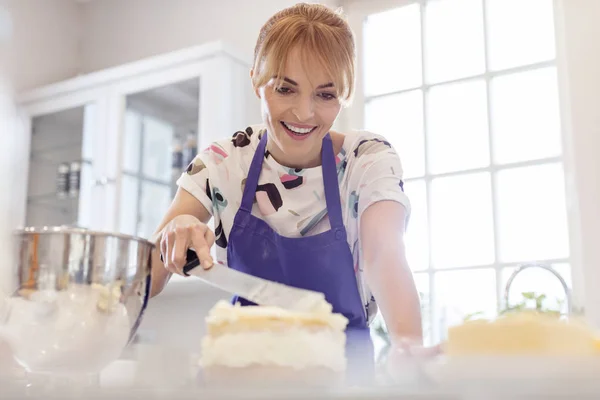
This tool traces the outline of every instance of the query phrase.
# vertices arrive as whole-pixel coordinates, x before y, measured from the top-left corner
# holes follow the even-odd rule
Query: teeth
[[[300,128],[292,126],[284,122],[282,123],[290,130],[295,133],[302,134],[306,134],[312,131],[315,128]]]

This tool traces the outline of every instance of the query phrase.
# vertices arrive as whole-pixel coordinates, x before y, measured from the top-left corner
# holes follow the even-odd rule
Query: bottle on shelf
[[[75,161],[70,164],[69,177],[69,193],[70,197],[77,197],[79,194],[81,174],[81,164],[79,161]]]
[[[70,167],[68,163],[61,163],[58,167],[57,173],[56,192],[57,197],[62,199],[67,197],[69,192],[69,175]]]
[[[175,136],[173,139],[172,148],[172,164],[171,181],[172,193],[174,196],[176,189],[175,182],[181,174],[183,170],[184,166],[184,159],[183,148],[181,140],[179,137]]]
[[[191,131],[187,136],[183,151],[184,159],[184,163],[183,161],[184,166],[189,165],[193,160],[197,154],[197,140],[195,132]]]

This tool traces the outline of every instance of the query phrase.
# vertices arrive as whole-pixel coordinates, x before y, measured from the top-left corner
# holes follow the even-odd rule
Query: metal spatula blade
[[[293,287],[253,276],[230,268],[226,265],[215,263],[211,268],[206,270],[199,266],[200,262],[194,250],[190,249],[187,255],[187,262],[183,269],[184,275],[192,275],[215,287],[244,298],[259,305],[280,307],[286,309],[300,311],[310,311],[321,310],[328,305],[322,293]]]

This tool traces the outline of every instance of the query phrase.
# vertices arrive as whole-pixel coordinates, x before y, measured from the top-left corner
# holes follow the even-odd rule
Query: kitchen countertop
[[[237,384],[233,378],[227,387],[206,385],[202,378],[201,369],[198,365],[199,355],[185,350],[150,344],[132,344],[123,353],[122,357],[105,368],[98,376],[83,376],[54,377],[30,375],[10,360],[6,347],[0,346],[0,398],[84,398],[101,399],[127,398],[154,399],[263,399],[322,399],[369,400],[398,398],[405,399],[503,399],[595,399],[600,398],[600,380],[596,379],[600,372],[596,359],[590,364],[578,362],[578,366],[563,366],[573,371],[572,376],[559,379],[541,373],[536,376],[524,374],[514,365],[509,368],[516,374],[503,378],[490,368],[486,379],[482,379],[484,367],[461,376],[455,374],[451,379],[436,379],[435,370],[430,367],[436,363],[443,365],[441,360],[420,361],[407,358],[396,360],[393,370],[370,362],[373,354],[369,347],[370,341],[362,334],[348,334],[348,378],[345,384],[337,387],[318,388],[265,385],[246,387]],[[549,360],[542,360],[547,365]]]

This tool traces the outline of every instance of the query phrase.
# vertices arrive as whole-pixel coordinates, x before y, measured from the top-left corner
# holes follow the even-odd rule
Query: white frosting
[[[295,310],[300,311],[322,314],[331,314],[333,309],[331,304],[326,301],[324,296],[321,293],[313,295],[308,295],[302,298],[296,305]]]
[[[201,365],[205,367],[216,365],[230,367],[245,367],[261,365],[268,366],[290,367],[297,369],[312,367],[323,367],[337,371],[343,371],[346,366],[345,347],[346,337],[344,332],[327,330],[313,331],[295,327],[283,332],[263,331],[228,333],[214,337],[208,336],[203,339]]]
[[[97,291],[98,297],[97,308],[101,311],[114,312],[119,305],[122,294],[121,286],[123,285],[123,281],[118,281],[112,285],[108,285],[92,284],[91,286],[93,290]]]
[[[328,326],[334,330],[343,331],[346,327],[349,321],[343,315],[331,312],[331,306],[326,301],[314,312],[303,312],[288,310],[276,307],[258,306],[248,306],[232,305],[226,301],[221,300],[212,308],[207,318],[207,324],[234,323],[241,319],[247,319],[251,318],[256,320],[273,318],[286,321],[291,320],[300,322],[305,321],[319,321]]]

